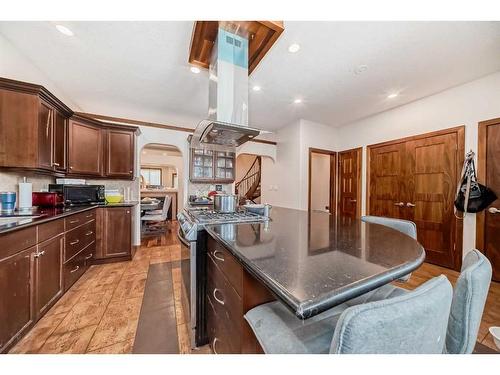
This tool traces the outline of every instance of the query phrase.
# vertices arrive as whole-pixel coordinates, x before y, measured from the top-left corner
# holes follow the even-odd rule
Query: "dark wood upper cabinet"
[[[90,123],[71,119],[69,123],[69,132],[68,173],[72,174],[90,176],[103,176],[103,140],[104,130],[98,126],[94,125]]]
[[[38,167],[44,169],[52,169],[53,165],[53,148],[54,144],[53,135],[53,128],[54,109],[46,103],[42,101],[40,104],[38,130]]]
[[[105,175],[111,177],[115,177],[132,178],[134,170],[134,146],[135,134],[133,131],[113,129],[107,129],[106,146],[106,164]]]
[[[65,172],[67,169],[67,136],[67,125],[68,121],[66,117],[61,113],[59,111],[55,111],[54,115],[53,128],[53,166],[56,171],[61,171]]]
[[[35,313],[38,318],[44,314],[63,293],[62,272],[62,263],[64,247],[64,233],[61,234],[38,245],[38,249],[33,256],[34,260],[35,276]]]
[[[36,249],[36,246],[5,258],[0,258],[0,320],[0,352],[2,352],[10,343],[27,330],[33,321],[34,317],[32,313],[32,293],[31,289],[32,279],[32,267],[31,258]]]

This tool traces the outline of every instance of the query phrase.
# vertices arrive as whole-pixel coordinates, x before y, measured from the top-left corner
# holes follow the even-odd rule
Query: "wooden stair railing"
[[[235,184],[235,190],[241,203],[248,199],[253,201],[256,197],[254,195],[257,191],[260,185],[261,179],[261,157],[258,155],[245,175],[240,181]]]

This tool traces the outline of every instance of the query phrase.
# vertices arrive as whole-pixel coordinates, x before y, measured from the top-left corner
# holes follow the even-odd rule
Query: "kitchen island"
[[[361,222],[357,219],[332,216],[326,213],[317,213],[274,207],[269,222],[207,225],[205,229],[210,236],[208,240],[207,281],[207,331],[213,351],[222,353],[259,352],[259,347],[243,317],[246,312],[257,305],[276,299],[280,300],[294,312],[298,319],[306,319],[410,273],[421,265],[425,257],[424,249],[417,241],[397,231],[380,225]]]

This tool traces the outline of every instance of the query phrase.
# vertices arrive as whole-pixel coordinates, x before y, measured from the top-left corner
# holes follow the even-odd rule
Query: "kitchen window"
[[[162,177],[162,170],[159,168],[141,168],[140,174],[144,179],[146,183],[146,185],[161,185]]]

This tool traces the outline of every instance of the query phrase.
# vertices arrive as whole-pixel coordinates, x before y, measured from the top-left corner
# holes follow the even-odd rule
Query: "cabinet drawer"
[[[239,340],[240,334],[235,334],[231,335],[226,328],[224,320],[216,313],[214,305],[215,302],[207,294],[207,314],[208,334],[210,342],[210,345],[215,354],[240,354],[240,349]]]
[[[95,219],[96,214],[95,209],[87,211],[78,214],[72,215],[66,218],[65,219],[65,225],[66,231],[69,231],[87,222]]]
[[[82,253],[84,257],[84,265],[87,270],[92,264],[95,254],[96,246],[96,242],[94,241],[86,247],[83,251]]]
[[[69,260],[77,254],[83,249],[91,243],[94,242],[96,237],[95,232],[96,227],[95,225],[95,221],[91,221],[71,231],[66,233],[65,254],[64,260],[65,262]]]
[[[55,220],[38,226],[38,243],[39,243],[57,236],[62,233],[64,233],[64,220],[60,219],[59,220]]]
[[[218,269],[212,259],[208,256],[208,269],[207,294],[213,304],[214,309],[217,316],[220,321],[218,325],[223,325],[225,330],[228,334],[228,341],[235,349],[239,349],[240,345],[241,331],[243,315],[243,305],[242,300],[224,276]]]
[[[220,271],[222,271],[225,276],[229,282],[240,296],[242,296],[242,289],[243,271],[242,267],[233,255],[226,249],[216,241],[210,237],[208,239],[208,252],[213,261],[216,263]]]
[[[63,266],[64,290],[67,291],[79,278],[85,271],[85,258],[83,254],[85,252],[81,252]]]
[[[23,250],[32,246],[36,245],[37,241],[37,228],[34,226],[28,228],[19,230],[9,233],[0,235],[0,259],[5,258]]]

